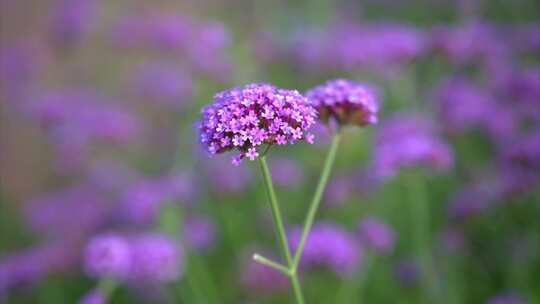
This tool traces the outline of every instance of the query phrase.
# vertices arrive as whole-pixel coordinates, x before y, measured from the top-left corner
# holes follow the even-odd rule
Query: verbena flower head
[[[130,264],[130,248],[129,243],[124,237],[113,234],[105,234],[96,236],[90,240],[85,250],[85,257],[84,262],[86,270],[91,276],[100,277],[108,277],[121,278],[125,277],[129,270]]]
[[[377,123],[378,104],[374,92],[370,87],[363,84],[348,80],[343,79],[329,80],[325,84],[317,86],[307,92],[306,96],[313,104],[318,111],[321,120],[327,123],[330,118],[334,119],[341,125],[349,124],[362,126]]]
[[[362,258],[362,249],[357,241],[352,234],[335,224],[327,222],[321,222],[315,224],[306,240],[302,257],[302,264],[305,266],[327,266],[339,275],[347,275],[356,269]],[[296,250],[301,235],[301,231],[300,227],[296,227],[288,233],[288,239],[292,250]]]
[[[395,238],[394,231],[387,225],[378,219],[374,217],[370,217],[362,220],[359,225],[358,228],[360,235],[360,237],[364,244],[378,252],[383,253],[388,253],[393,249],[394,245]]]
[[[202,109],[203,120],[199,123],[200,141],[210,154],[217,154],[236,149],[241,153],[233,158],[233,164],[239,164],[242,159],[246,157],[254,161],[260,154],[258,148],[264,144],[271,145],[276,144],[281,145],[294,143],[300,140],[305,140],[312,143],[314,136],[307,131],[315,122],[316,112],[308,100],[297,91],[283,89],[267,84],[249,84],[242,87],[237,87],[217,93],[214,97],[214,102]]]

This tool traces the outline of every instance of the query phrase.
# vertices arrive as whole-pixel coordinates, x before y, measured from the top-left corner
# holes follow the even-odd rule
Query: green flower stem
[[[337,131],[332,140],[331,145],[324,164],[323,170],[321,175],[312,201],[310,205],[306,219],[304,224],[302,233],[294,258],[292,269],[296,272],[299,264],[306,240],[316,215],[316,213],[320,204],[324,190],[331,172],[336,156],[341,137],[340,131]]]
[[[298,304],[304,304],[304,299],[295,269],[293,266],[293,262],[287,241],[280,210],[270,174],[266,161],[265,155],[258,158],[263,175],[263,178],[267,191],[268,196],[270,203],[274,225],[275,226],[281,248],[289,269],[289,276],[295,297]]]
[[[97,288],[101,293],[106,301],[106,302],[110,300],[112,296],[113,293],[117,287],[117,283],[114,279],[105,277],[98,281]]]
[[[419,262],[421,277],[421,283],[424,290],[432,300],[437,298],[438,292],[438,279],[434,267],[433,261],[429,247],[430,241],[429,228],[430,230],[430,212],[425,185],[422,176],[415,172],[408,177],[409,181],[409,198],[412,215],[413,239],[416,254]]]
[[[360,268],[355,271],[352,278],[348,278],[343,284],[341,289],[336,297],[338,301],[335,303],[363,303],[363,298],[365,290],[366,292],[367,278],[369,277],[369,273],[375,261],[376,253],[371,251],[372,250],[367,250],[365,256],[362,260]]]
[[[265,257],[258,254],[254,254],[253,256],[253,260],[261,264],[268,266],[277,270],[288,276],[290,276],[290,272],[288,268],[279,263],[273,261]]]

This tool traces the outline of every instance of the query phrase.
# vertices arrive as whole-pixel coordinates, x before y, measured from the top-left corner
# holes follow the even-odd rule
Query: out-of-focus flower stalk
[[[267,191],[269,202],[270,202],[273,220],[276,231],[287,265],[287,271],[295,297],[298,304],[304,304],[304,298],[298,278],[296,268],[289,248],[280,210],[270,173],[266,162],[266,158],[264,155],[259,158],[259,162],[263,176],[263,178]],[[276,268],[275,262],[270,263],[263,263],[266,265],[283,272],[283,267]],[[256,257],[260,257],[261,259],[256,259],[259,263],[262,259],[267,260],[267,259],[258,255]]]
[[[411,209],[411,216],[413,232],[413,245],[420,269],[420,280],[422,288],[433,301],[440,299],[438,279],[434,268],[433,259],[429,246],[430,242],[429,230],[430,224],[430,211],[426,194],[425,181],[417,172],[406,172],[412,174],[407,174],[407,194]]]
[[[365,254],[360,268],[355,271],[353,277],[346,279],[348,280],[343,283],[343,287],[339,291],[336,297],[337,300],[336,303],[363,303],[363,296],[366,289],[367,281],[369,276],[369,272],[375,262],[377,253],[372,251],[371,249],[367,249]]]
[[[112,296],[117,287],[117,282],[112,278],[108,278],[106,277],[99,280],[97,287],[98,289],[101,293],[106,301],[107,301],[112,298]]]

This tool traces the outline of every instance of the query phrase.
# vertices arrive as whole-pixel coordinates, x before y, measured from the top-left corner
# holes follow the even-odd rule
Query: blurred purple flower
[[[519,136],[515,138],[510,142],[504,146],[502,154],[503,156],[503,160],[516,166],[531,170],[536,170],[536,172],[540,172],[540,128],[536,128],[531,130],[525,134]]]
[[[371,248],[380,253],[388,253],[392,251],[394,246],[395,238],[395,234],[392,228],[378,219],[374,217],[369,217],[361,220],[358,226],[359,237],[363,244],[367,247]]]
[[[308,236],[305,244],[301,262],[305,266],[326,266],[333,270],[337,274],[346,276],[352,274],[359,267],[363,254],[361,246],[355,239],[352,234],[335,224],[328,222],[320,222],[314,224]],[[295,227],[288,232],[288,240],[292,250],[296,250],[301,234],[301,227]]]
[[[449,216],[454,219],[460,219],[467,218],[471,216],[479,214],[489,208],[493,203],[496,197],[497,193],[493,192],[492,183],[484,181],[481,182],[477,182],[466,186],[451,197],[448,207]]]
[[[335,176],[329,182],[325,191],[324,198],[325,196],[325,205],[329,207],[334,207],[341,206],[349,199],[355,195],[365,195],[372,191],[377,186],[376,181],[371,175],[371,172],[347,173]]]
[[[520,50],[527,51],[536,52],[540,50],[540,23],[536,22],[538,23],[534,23],[519,25],[515,28],[511,34],[513,38],[515,44]]]
[[[128,241],[123,236],[110,233],[108,234],[101,234],[93,237],[87,244],[84,255],[84,268],[89,275],[96,277],[102,277],[122,279],[126,277],[129,271],[130,266],[130,246]]]
[[[298,163],[290,159],[282,157],[276,157],[270,161],[270,170],[272,174],[273,179],[276,184],[285,187],[295,187],[302,182],[303,178],[303,172]]]
[[[418,114],[408,113],[400,113],[384,121],[377,132],[375,140],[375,144],[372,163],[376,175],[383,178],[395,175],[400,168],[406,166],[423,165],[440,170],[445,170],[452,166],[453,160],[453,155],[450,146],[440,138],[437,135],[436,129],[429,119]]]
[[[417,264],[411,260],[401,260],[394,268],[394,274],[396,279],[405,287],[410,288],[416,286],[419,280],[420,270]]]
[[[93,188],[85,185],[78,185],[50,192],[37,197],[28,202],[24,209],[24,215],[29,227],[35,232],[48,237],[65,239],[71,237],[78,238],[92,233],[103,226],[107,221],[110,211],[110,202],[108,199]]]
[[[444,229],[441,234],[441,242],[443,246],[443,251],[446,252],[455,253],[461,251],[465,248],[466,244],[466,237],[464,232],[461,227],[457,227],[449,226]]]
[[[198,250],[205,250],[214,245],[216,237],[216,228],[214,224],[210,218],[199,216],[195,216],[191,215],[187,217],[186,216],[183,227],[183,232],[184,238],[187,244],[191,247]]]
[[[5,102],[14,103],[20,100],[29,89],[35,79],[41,65],[42,61],[39,50],[31,43],[23,42],[8,46],[7,45],[0,47],[0,91],[2,91],[0,103],[5,100]]]
[[[231,63],[226,55],[226,48],[230,45],[231,41],[230,33],[224,24],[216,22],[210,22],[199,26],[198,29],[194,32],[189,45],[189,53],[191,60],[195,67],[201,71],[213,76],[219,80],[225,80],[230,77],[231,67]]]
[[[499,30],[487,23],[474,22],[469,22],[455,27],[441,26],[433,28],[431,41],[433,49],[441,52],[449,58],[452,62],[461,64],[471,62],[476,62],[491,63],[491,62],[505,59],[508,55],[508,46],[505,41]]]
[[[122,17],[111,29],[111,38],[114,45],[125,48],[143,48],[186,56],[188,64],[196,70],[222,80],[230,76],[230,61],[226,53],[226,49],[229,45],[231,40],[229,30],[220,22],[203,22],[187,16],[165,12],[152,12],[133,16]]]
[[[130,239],[131,253],[132,260],[131,261],[130,278],[138,282],[170,282],[179,279],[182,275],[184,267],[183,254],[180,246],[173,240],[161,234],[148,233],[135,236]]]
[[[51,24],[51,32],[53,41],[63,47],[68,47],[76,45],[90,33],[94,26],[98,24],[97,15],[100,2],[97,0],[58,0],[53,8]]]
[[[278,63],[286,59],[287,51],[285,43],[281,41],[279,41],[277,35],[271,32],[266,29],[261,29],[256,31],[251,38],[251,42],[253,50],[254,55],[261,64],[267,65],[271,64]]]
[[[183,173],[177,172],[158,177],[141,180],[136,181],[133,185],[127,187],[122,196],[119,212],[124,219],[134,224],[144,225],[153,223],[158,214],[161,207],[168,203],[189,203],[193,197],[194,193],[194,186],[189,176]]]
[[[512,70],[498,73],[492,86],[494,90],[497,94],[501,94],[508,105],[515,109],[522,117],[531,119],[537,122],[540,121],[540,68],[536,67],[531,67],[521,70]]]
[[[463,78],[454,78],[443,82],[437,87],[434,93],[438,108],[438,112],[444,124],[447,131],[452,133],[461,132],[470,128],[478,128],[485,132],[493,138],[499,140],[503,138],[508,138],[513,132],[515,128],[515,123],[512,111],[509,110],[496,103],[494,98],[488,90],[473,85],[471,80]]]
[[[142,64],[136,68],[135,76],[130,86],[136,90],[136,94],[145,101],[175,108],[181,108],[187,104],[193,95],[193,83],[189,75],[183,72],[181,68],[170,62],[154,62]]]
[[[326,123],[330,119],[335,119],[340,124],[349,124],[362,126],[377,123],[378,102],[371,86],[343,79],[337,79],[326,82],[322,85],[314,87],[306,92],[306,96],[313,104],[319,114],[319,119]]]
[[[241,153],[233,158],[233,163],[238,165],[244,157],[254,160],[260,155],[256,148],[264,143],[270,145],[275,144],[282,145],[287,143],[291,144],[303,139],[309,141],[312,137],[308,131],[315,121],[316,113],[310,102],[297,91],[281,89],[267,84],[249,84],[244,86],[231,89],[217,93],[214,97],[214,103],[202,108],[203,119],[199,124],[200,142],[211,155],[225,152],[236,148]]]
[[[354,70],[360,68],[369,68],[376,72],[400,69],[401,65],[405,64],[425,53],[427,44],[425,35],[421,30],[405,24],[398,24],[386,23],[360,24],[352,22],[341,22],[325,30],[301,29],[291,44],[293,61],[310,70],[319,67],[330,69],[340,68],[348,70]]]
[[[106,298],[100,290],[96,288],[91,290],[80,299],[78,303],[81,304],[105,304],[107,303]]]
[[[503,293],[505,294],[500,294],[491,298],[487,300],[486,304],[526,304],[526,301],[514,293]]]
[[[82,88],[61,88],[40,93],[30,99],[26,106],[26,110],[30,116],[35,119],[46,128],[54,130],[58,128],[74,130],[81,136],[86,136],[93,140],[109,141],[122,143],[134,140],[140,133],[142,126],[140,121],[133,115],[125,109],[116,104],[108,98],[95,91]]]
[[[131,167],[119,160],[105,158],[92,161],[87,169],[87,178],[88,184],[94,186],[103,191],[115,193],[122,191],[129,185],[134,183],[140,177],[135,168]]]
[[[380,23],[360,25],[342,37],[338,50],[344,59],[343,66],[351,64],[373,64],[381,66],[394,67],[408,62],[424,54],[427,46],[425,35],[420,29],[404,24]]]
[[[0,284],[5,285],[1,287],[9,289],[20,285],[31,284],[45,278],[50,274],[64,272],[77,264],[79,255],[77,243],[62,241],[49,242],[4,255],[0,261]]]
[[[205,168],[205,179],[215,191],[222,193],[238,193],[244,191],[249,185],[252,180],[252,177],[248,168],[241,166],[232,166],[230,162],[228,162],[223,158],[218,157],[211,159],[204,162]]]

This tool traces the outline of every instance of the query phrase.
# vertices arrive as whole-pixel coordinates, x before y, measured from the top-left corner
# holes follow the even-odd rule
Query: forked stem
[[[304,304],[304,300],[303,295],[295,268],[293,268],[293,262],[287,241],[280,210],[269,170],[267,165],[265,155],[258,158],[267,192],[271,208],[273,220],[276,231],[282,251],[288,266],[287,271],[296,300],[298,304]]]
[[[259,263],[275,269],[279,271],[288,276],[290,276],[290,272],[288,268],[287,267],[283,265],[258,254],[254,254],[253,256],[253,260]]]

